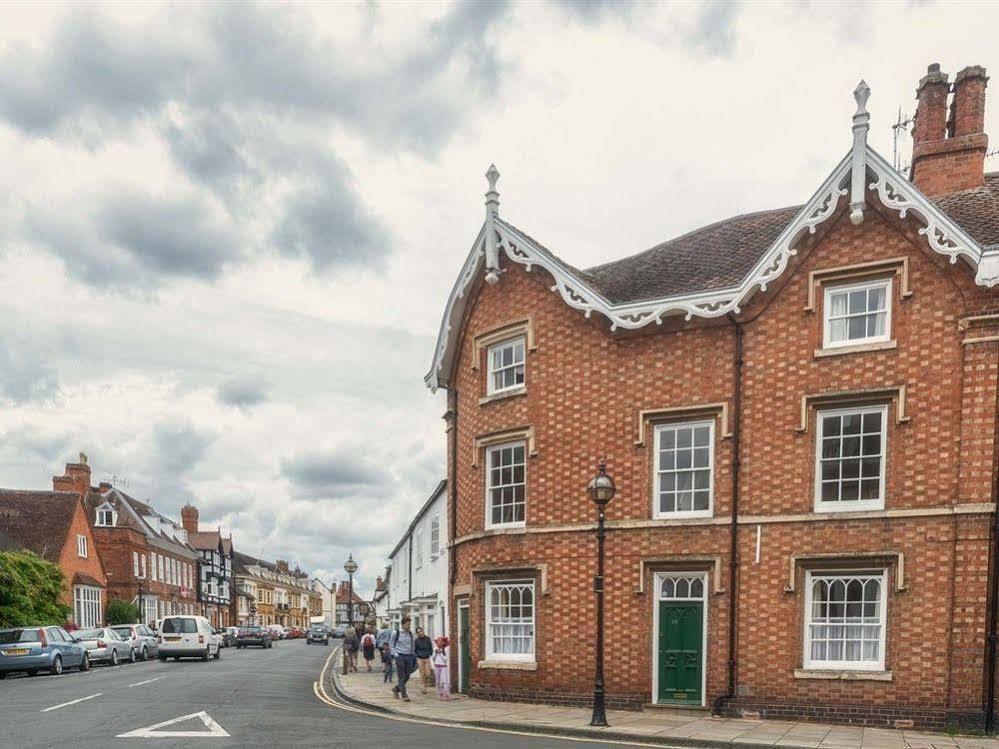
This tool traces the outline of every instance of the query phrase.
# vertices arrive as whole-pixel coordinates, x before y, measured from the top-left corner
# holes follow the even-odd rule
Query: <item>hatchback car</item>
[[[155,633],[145,625],[141,624],[115,625],[112,629],[129,641],[138,658],[144,661],[157,655],[158,649]]]
[[[105,662],[112,666],[117,666],[121,661],[126,660],[134,663],[136,659],[136,652],[130,641],[113,629],[108,627],[82,629],[75,632],[75,639],[87,649],[91,663]]]
[[[46,670],[51,674],[58,675],[62,673],[64,668],[76,667],[81,671],[87,671],[91,665],[88,651],[69,633],[60,626],[13,628],[0,630],[0,680],[13,672],[24,672],[33,677],[40,670]]]
[[[213,628],[207,618],[199,616],[178,615],[164,618],[158,621],[158,657],[161,662],[170,657],[178,660],[182,657],[198,657],[205,661],[213,658],[217,660],[221,658],[221,638],[213,632]]]
[[[306,633],[307,644],[311,645],[314,641],[325,645],[329,644],[330,633],[324,624],[314,624],[309,627]]]
[[[261,647],[266,649],[272,647],[272,634],[270,629],[257,625],[248,625],[239,628],[237,633],[236,644],[237,649],[242,649],[252,645]]]

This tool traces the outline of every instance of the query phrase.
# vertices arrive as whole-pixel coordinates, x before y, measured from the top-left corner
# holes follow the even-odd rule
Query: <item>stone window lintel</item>
[[[704,417],[718,418],[720,422],[720,432],[723,439],[732,437],[729,425],[729,405],[727,401],[723,402],[643,409],[638,412],[638,436],[634,443],[636,447],[644,446],[646,442],[646,424],[652,425],[669,422]]]
[[[882,403],[893,398],[897,401],[896,406],[896,424],[907,424],[910,420],[906,410],[906,384],[886,387],[801,395],[800,425],[794,429],[799,433],[808,432],[809,413],[812,407],[828,406],[837,408],[863,404]]]
[[[869,552],[842,552],[790,555],[789,560],[789,578],[783,592],[790,594],[796,594],[796,571],[800,565],[811,571],[828,571],[832,572],[846,569],[894,562],[895,571],[894,582],[894,593],[901,593],[908,590],[905,580],[905,555],[902,551],[888,550]]]
[[[884,275],[889,271],[900,277],[899,288],[899,299],[903,301],[911,297],[913,293],[909,285],[909,257],[897,257],[887,259],[830,268],[814,270],[809,273],[808,286],[808,299],[803,311],[814,314],[816,307],[816,288],[824,284],[855,279],[869,278]]]
[[[523,319],[505,323],[498,327],[474,336],[473,345],[472,370],[479,370],[482,351],[494,344],[521,336],[525,338],[527,351],[535,351],[537,347],[531,316]]]

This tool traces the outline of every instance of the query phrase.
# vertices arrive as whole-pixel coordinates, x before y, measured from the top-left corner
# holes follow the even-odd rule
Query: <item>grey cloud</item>
[[[16,403],[21,403],[50,397],[56,392],[58,385],[56,372],[48,363],[44,353],[20,336],[8,335],[0,343],[0,396]]]
[[[233,196],[242,182],[251,176],[251,169],[244,152],[246,145],[238,119],[234,114],[210,111],[194,113],[188,121],[181,124],[167,119],[162,128],[163,135],[177,164],[194,179],[227,196]],[[261,175],[253,174],[254,181],[259,181]]]
[[[551,0],[553,4],[560,7],[576,16],[581,20],[588,23],[594,23],[603,20],[605,16],[614,13],[620,14],[630,12],[637,4],[635,0]]]
[[[258,375],[245,374],[234,377],[220,385],[218,389],[218,397],[221,402],[227,405],[243,408],[248,408],[268,401],[268,392],[269,386],[267,381]]]
[[[214,436],[198,430],[193,424],[185,421],[171,421],[158,424],[153,431],[153,450],[151,456],[152,474],[160,480],[171,481],[188,473],[203,459],[209,447],[214,440]]]
[[[735,42],[734,29],[740,6],[736,0],[711,0],[703,6],[695,28],[694,40],[699,47],[709,55],[723,57],[731,53]]]
[[[339,450],[303,452],[285,460],[282,465],[282,474],[302,492],[314,497],[348,497],[359,491],[383,491],[387,477],[382,471],[362,456]]]

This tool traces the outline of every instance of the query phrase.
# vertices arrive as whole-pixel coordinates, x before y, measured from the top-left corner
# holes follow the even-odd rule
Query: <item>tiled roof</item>
[[[216,531],[208,531],[204,532],[188,533],[188,543],[193,547],[200,550],[215,550],[219,548],[220,542],[220,533]]]
[[[79,495],[74,492],[34,491],[0,489],[0,532],[15,544],[14,548],[27,549],[52,562],[58,562],[80,499]]]
[[[577,270],[532,238],[534,243],[596,289],[612,304],[634,303],[698,292],[706,292],[733,287],[741,282],[800,210],[800,205],[732,217],[697,229],[634,255],[587,269]],[[937,197],[932,201],[983,247],[999,246],[999,173],[987,174],[985,187]],[[521,234],[527,234],[509,224]]]
[[[933,199],[936,204],[977,242],[985,247],[999,245],[999,172],[985,175],[985,187],[946,195]]]
[[[87,574],[80,572],[76,572],[73,577],[72,582],[73,585],[85,585],[95,587],[104,587],[100,581]]]

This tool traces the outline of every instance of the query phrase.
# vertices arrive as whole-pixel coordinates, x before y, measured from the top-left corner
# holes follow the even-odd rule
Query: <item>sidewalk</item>
[[[590,709],[488,701],[453,694],[451,702],[440,702],[434,689],[428,687],[426,695],[421,694],[417,675],[410,679],[408,690],[412,701],[408,703],[393,699],[390,686],[383,683],[381,670],[343,676],[338,669],[331,669],[335,689],[340,696],[369,708],[421,719],[511,730],[531,731],[583,737],[632,740],[652,743],[693,745],[717,747],[798,747],[802,749],[999,749],[999,740],[981,737],[800,722],[731,719],[674,714],[670,711],[648,710],[641,712],[608,710],[609,728],[590,728]]]

